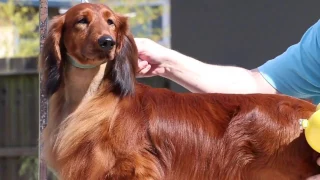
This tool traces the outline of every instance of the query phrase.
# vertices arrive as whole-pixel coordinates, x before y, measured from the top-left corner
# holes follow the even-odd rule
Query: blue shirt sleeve
[[[289,47],[285,52],[271,60],[267,61],[265,64],[261,65],[258,69],[264,78],[276,89],[281,93],[299,98],[304,98],[313,100],[314,103],[319,103],[320,97],[320,20],[314,24],[306,31],[299,42]]]

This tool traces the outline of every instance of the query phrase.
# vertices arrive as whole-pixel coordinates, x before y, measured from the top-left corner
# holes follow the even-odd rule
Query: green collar
[[[75,60],[70,56],[68,55],[67,59],[69,63],[75,67],[83,69],[91,69],[101,65],[102,64],[106,62],[107,61],[103,61],[101,64],[97,65],[86,64],[82,64]]]

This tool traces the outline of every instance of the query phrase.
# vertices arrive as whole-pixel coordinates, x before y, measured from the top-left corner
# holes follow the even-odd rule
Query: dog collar
[[[69,63],[75,67],[83,69],[91,69],[101,65],[102,64],[106,63],[106,61],[104,61],[100,64],[96,65],[86,64],[82,64],[77,61],[70,56],[68,55],[67,59]]]

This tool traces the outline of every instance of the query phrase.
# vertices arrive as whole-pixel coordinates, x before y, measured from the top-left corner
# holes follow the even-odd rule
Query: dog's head
[[[107,6],[99,4],[81,3],[71,8],[64,14],[53,18],[44,45],[42,54],[40,60],[40,67],[43,73],[43,78],[46,91],[49,96],[56,92],[62,82],[63,69],[70,58],[73,63],[82,65],[82,67],[93,67],[98,66],[105,62],[108,62],[109,75],[115,89],[122,95],[130,94],[133,89],[132,78],[136,72],[137,60],[137,49],[127,23],[127,17],[118,14],[114,12]]]

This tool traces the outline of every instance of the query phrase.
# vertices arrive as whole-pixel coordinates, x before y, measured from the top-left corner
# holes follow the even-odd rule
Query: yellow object
[[[316,112],[311,115],[309,119],[302,119],[301,122],[301,126],[305,131],[305,133],[306,139],[309,145],[316,151],[320,153],[320,104],[318,104],[316,111]]]

